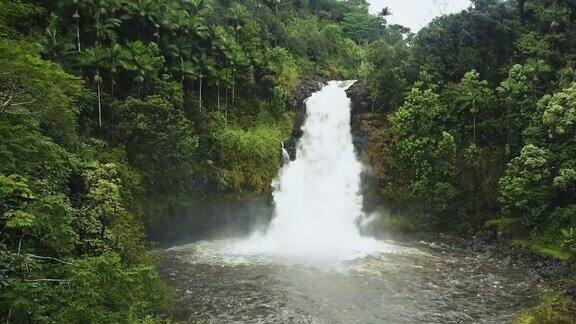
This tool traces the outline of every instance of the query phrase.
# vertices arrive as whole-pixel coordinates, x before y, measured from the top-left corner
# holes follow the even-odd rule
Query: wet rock
[[[362,79],[356,82],[346,90],[347,96],[351,99],[352,103],[352,115],[356,115],[369,112],[369,107],[368,94],[365,83]]]
[[[293,102],[292,109],[302,109],[305,100],[309,98],[312,94],[322,89],[323,86],[326,85],[329,80],[327,78],[318,76],[311,76],[301,80],[293,95]]]
[[[576,285],[571,281],[576,271],[576,266],[547,255],[540,254],[532,251],[512,246],[500,236],[487,234],[488,235],[480,234],[472,238],[464,248],[474,252],[483,257],[490,259],[504,267],[526,271],[536,280],[541,280],[573,300],[576,300]]]
[[[478,236],[474,236],[470,243],[470,247],[472,251],[477,252],[479,252],[483,250],[483,241],[481,237],[477,235]]]
[[[573,299],[571,300],[576,300],[576,284],[571,284],[566,290],[566,295]]]
[[[509,267],[512,263],[512,258],[510,255],[506,257],[502,262],[502,266],[507,267]]]

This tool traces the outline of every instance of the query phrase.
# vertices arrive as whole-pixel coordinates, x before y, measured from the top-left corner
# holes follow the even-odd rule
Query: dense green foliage
[[[42,60],[35,47],[23,42],[1,40],[0,45],[0,64],[2,107],[0,119],[0,246],[0,287],[0,306],[2,317],[18,322],[53,320],[57,322],[113,322],[128,318],[135,319],[158,313],[166,304],[166,293],[162,283],[156,275],[152,261],[145,248],[141,222],[136,217],[131,205],[133,198],[131,188],[139,186],[139,179],[123,158],[123,154],[95,144],[81,141],[76,131],[77,102],[89,99],[87,91],[80,80],[67,74],[59,66]],[[111,160],[108,156],[119,156]]]
[[[530,241],[535,249],[575,256],[576,228],[576,108],[576,86],[574,82],[574,40],[576,36],[576,6],[573,1],[557,0],[533,0],[519,1],[475,0],[469,9],[460,13],[439,17],[415,35],[395,36],[399,31],[394,29],[387,30],[388,36],[368,47],[363,71],[370,96],[372,109],[383,128],[373,134],[373,145],[369,152],[380,179],[380,188],[390,206],[422,229],[448,231],[469,234],[493,229],[517,240]]]
[[[0,318],[9,322],[50,322],[93,323],[161,321],[168,310],[170,297],[156,273],[154,261],[147,250],[146,232],[153,231],[210,195],[238,197],[268,192],[281,164],[281,144],[292,132],[294,94],[301,79],[314,75],[333,78],[363,78],[368,89],[375,127],[369,153],[380,181],[381,192],[396,214],[393,223],[408,224],[411,229],[441,230],[469,234],[493,229],[540,250],[576,259],[576,83],[574,45],[576,38],[576,5],[570,0],[474,0],[470,10],[436,19],[415,35],[403,27],[386,25],[386,9],[379,15],[370,15],[365,0],[70,0],[44,1],[0,0]]]
[[[156,273],[154,261],[147,251],[146,230],[153,231],[209,195],[243,196],[268,192],[281,164],[281,143],[292,133],[292,96],[302,78],[314,75],[336,78],[354,78],[358,73],[365,45],[385,34],[385,17],[368,15],[367,3],[362,0],[273,1],[245,0],[75,0],[44,1],[0,0],[0,318],[5,322],[107,323],[157,321],[166,316],[170,298]]]
[[[568,298],[553,291],[545,290],[542,294],[542,302],[537,306],[527,310],[518,316],[513,322],[515,324],[550,323],[572,323],[574,320],[573,314],[574,302]]]

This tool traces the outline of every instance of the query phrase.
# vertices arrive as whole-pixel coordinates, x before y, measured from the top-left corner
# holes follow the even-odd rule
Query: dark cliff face
[[[283,143],[292,160],[296,159],[296,151],[298,142],[302,135],[302,126],[304,122],[306,114],[305,105],[305,101],[314,93],[321,90],[324,85],[329,81],[327,78],[318,76],[304,78],[300,83],[294,94],[292,104],[292,109],[296,114],[294,126],[292,134],[290,138]],[[362,114],[368,112],[368,101],[364,81],[358,81],[347,89],[346,93],[352,102],[352,126],[354,145],[359,155],[363,150],[368,142],[368,137],[366,133],[361,131],[357,116]]]
[[[359,159],[362,159],[362,153],[368,144],[369,138],[369,134],[362,128],[362,115],[368,112],[368,101],[364,83],[363,81],[358,81],[346,90],[347,97],[351,99],[351,117],[352,135],[355,149]]]
[[[367,93],[364,82],[358,81],[346,90],[347,95],[351,100],[351,130],[353,143],[357,157],[363,164],[364,168],[361,174],[361,193],[363,197],[363,206],[364,212],[368,215],[375,211],[382,203],[382,199],[377,190],[377,179],[369,162],[364,153],[370,143],[370,134],[364,126],[364,121],[365,114],[369,112]]]
[[[368,95],[363,79],[356,82],[346,90],[347,96],[351,99],[352,103],[352,114],[353,116],[369,112]]]

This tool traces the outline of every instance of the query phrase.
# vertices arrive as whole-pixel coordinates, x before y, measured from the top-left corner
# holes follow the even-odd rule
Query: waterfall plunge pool
[[[170,248],[164,251],[160,271],[174,291],[177,299],[177,317],[184,322],[243,323],[446,323],[477,322],[492,323],[509,322],[518,312],[537,303],[538,286],[526,273],[500,268],[472,255],[446,250],[422,243],[406,244],[380,241],[361,235],[356,225],[366,219],[360,188],[360,176],[363,167],[355,155],[350,126],[350,101],[344,93],[351,81],[333,81],[306,101],[307,114],[295,160],[284,165],[273,184],[274,216],[266,229],[243,239],[200,242]]]
[[[227,253],[228,248],[238,242],[232,241],[194,243],[165,250],[160,268],[161,273],[175,293],[177,304],[176,317],[183,322],[236,323],[508,323],[520,311],[536,305],[538,301],[538,283],[528,274],[496,266],[489,261],[467,253],[448,250],[424,243],[400,244],[390,243],[390,251],[372,254],[353,260],[330,263],[296,260],[289,257]]]

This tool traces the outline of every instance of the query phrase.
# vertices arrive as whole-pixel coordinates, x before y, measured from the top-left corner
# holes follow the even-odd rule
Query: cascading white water
[[[298,144],[296,160],[285,164],[274,184],[275,216],[266,232],[256,235],[238,247],[244,252],[262,253],[301,258],[348,260],[382,248],[382,243],[372,239],[361,236],[355,222],[363,216],[360,189],[360,175],[362,167],[355,154],[351,135],[350,116],[350,101],[347,97],[345,91],[354,81],[332,81],[320,91],[314,94],[306,101],[307,115],[303,128],[303,136]]]
[[[289,154],[285,148],[284,145],[284,143],[282,143],[282,165],[285,165],[290,162],[290,158]]]

